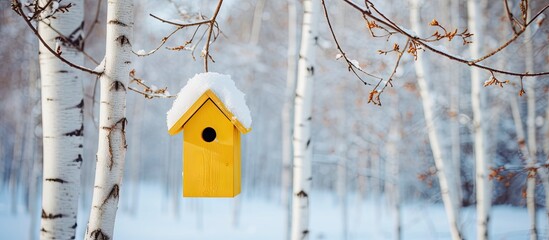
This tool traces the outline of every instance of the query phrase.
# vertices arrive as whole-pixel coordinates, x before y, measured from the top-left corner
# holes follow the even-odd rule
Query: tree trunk
[[[398,110],[397,111],[392,122],[392,126],[389,131],[387,149],[387,167],[388,173],[386,181],[386,194],[389,198],[389,203],[394,217],[393,220],[393,239],[398,240],[402,239],[401,214],[400,187],[400,157],[399,150],[402,151],[403,149],[399,149],[398,147],[403,145],[401,141],[402,137],[402,121]],[[394,96],[396,104],[394,109],[398,109],[398,101],[398,96]]]
[[[488,228],[490,219],[489,215],[491,204],[491,188],[489,180],[489,168],[488,160],[486,156],[485,136],[486,128],[483,113],[485,98],[481,88],[484,82],[482,78],[480,69],[476,68],[471,68],[471,100],[473,115],[473,121],[474,143],[476,167],[476,189],[477,211],[477,240],[485,240],[489,239],[489,233]],[[468,27],[472,33],[476,33],[472,37],[472,42],[470,45],[471,58],[475,59],[480,57],[480,51],[483,41],[481,37],[483,32],[483,18],[481,14],[482,10],[479,4],[479,0],[468,0],[467,4],[469,16],[468,17]]]
[[[315,65],[315,52],[316,42],[318,38],[317,27],[317,18],[320,4],[320,0],[304,0],[303,5],[303,16],[302,37],[298,65],[298,73],[295,100],[294,130],[293,145],[294,150],[293,167],[293,185],[292,212],[292,240],[301,240],[309,238],[309,197],[312,178],[311,171],[312,149],[310,131],[311,133],[312,108],[313,88]]]
[[[536,81],[535,77],[526,78],[527,115],[528,147],[530,155],[528,156],[527,167],[529,169],[527,177],[527,189],[526,191],[527,207],[530,220],[530,240],[537,240],[537,216],[535,202],[536,174],[534,168],[537,162],[536,123],[535,125],[536,113],[536,101],[535,97]],[[525,32],[524,42],[525,46],[525,72],[534,72],[534,58],[532,38],[532,28],[527,28]],[[531,16],[530,7],[527,10],[529,16]]]
[[[417,78],[423,105],[423,109],[428,132],[429,140],[434,159],[440,186],[440,189],[450,228],[451,235],[454,240],[462,239],[462,234],[459,227],[459,206],[457,196],[457,191],[453,182],[453,178],[448,175],[451,169],[447,169],[450,164],[443,158],[442,147],[439,139],[439,135],[435,118],[434,107],[432,98],[434,94],[429,85],[430,79],[428,75],[429,71],[426,57],[422,51],[418,51],[418,57],[415,66]],[[410,17],[412,28],[416,33],[421,35],[422,32],[420,18],[420,0],[412,0]]]
[[[512,114],[515,125],[518,146],[520,151],[522,155],[525,159],[527,164],[526,167],[527,169],[533,169],[535,162],[532,157],[534,156],[530,151],[530,150],[527,146],[524,131],[522,126],[522,122],[519,107],[518,100],[513,96],[511,100],[511,106]],[[535,171],[529,170],[527,177],[527,187],[526,196],[528,212],[530,217],[531,229],[530,227],[531,235],[531,239],[537,239],[536,221],[535,206],[535,197],[533,193],[533,189],[535,189]],[[533,184],[533,186],[530,185]],[[534,213],[531,212],[534,211]]]
[[[100,78],[101,86],[100,109],[99,136],[95,180],[91,211],[85,238],[89,240],[94,239],[112,239],[124,167],[126,148],[126,137],[125,133],[126,123],[126,88],[128,81],[131,63],[131,43],[133,35],[133,0],[120,0],[118,1],[109,1],[107,11],[106,52],[104,63],[104,71]]]
[[[39,50],[40,71],[42,84],[43,163],[43,188],[41,218],[41,239],[71,239],[75,237],[80,186],[80,169],[83,158],[83,90],[81,72],[63,63],[53,55],[41,43]],[[51,48],[62,52],[63,57],[76,64],[81,65],[84,60],[83,55],[78,49],[81,45],[83,25],[83,10],[84,2],[80,0],[71,0],[60,4],[72,4],[70,11],[56,13],[55,18],[48,18],[38,24],[38,31]],[[50,1],[42,0],[39,4],[44,5]]]
[[[258,44],[259,40],[260,33],[263,20],[264,7],[265,7],[266,0],[258,0],[256,3],[253,18],[252,27],[250,32],[250,36],[249,43],[255,46],[256,45]]]
[[[293,112],[294,110],[293,105],[295,93],[297,70],[297,47],[298,43],[297,34],[297,13],[296,0],[288,0],[288,48],[286,89],[285,100],[282,112],[282,154],[281,201],[286,211],[285,222],[285,239],[290,239],[291,216],[292,171],[292,140]]]
[[[547,219],[547,224],[544,228],[549,229],[549,169],[546,167],[541,168],[540,175],[541,180],[543,184],[545,195],[545,212]],[[545,166],[549,166],[549,104],[547,104],[546,111],[545,121],[544,144],[543,146],[546,159]],[[549,51],[547,51],[546,62],[546,69],[549,70]],[[549,92],[546,91],[546,98],[549,102]]]
[[[463,199],[461,175],[461,140],[459,119],[460,109],[461,71],[463,70],[460,65],[456,66],[452,64],[448,64],[450,74],[451,83],[454,87],[451,88],[451,96],[450,105],[451,117],[450,121],[452,150],[452,157],[451,157],[453,165],[452,169],[455,169],[454,179],[457,190],[457,199],[461,207]],[[456,27],[461,26],[460,15],[460,0],[450,0],[450,5],[452,10],[450,13],[451,25]],[[457,49],[461,49],[461,47]]]

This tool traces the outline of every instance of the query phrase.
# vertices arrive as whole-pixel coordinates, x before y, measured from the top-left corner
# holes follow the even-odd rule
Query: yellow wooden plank
[[[233,196],[234,196],[238,195],[241,191],[241,146],[240,131],[235,128],[233,128],[234,148],[234,158],[233,156],[234,162],[234,186],[233,184],[234,189]]]

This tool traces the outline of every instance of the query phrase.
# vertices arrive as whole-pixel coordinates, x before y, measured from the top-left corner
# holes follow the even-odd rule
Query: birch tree
[[[281,185],[282,189],[281,194],[281,200],[286,210],[285,229],[286,227],[286,239],[290,239],[291,218],[292,168],[292,128],[293,112],[294,110],[293,105],[295,93],[297,69],[297,48],[298,44],[297,33],[298,29],[297,22],[297,0],[288,0],[288,50],[287,63],[286,86],[285,102],[282,111],[282,168]]]
[[[512,115],[515,125],[517,142],[519,150],[526,161],[526,169],[535,169],[535,160],[531,157],[535,156],[530,152],[530,150],[527,145],[523,127],[522,126],[522,121],[520,113],[518,101],[514,95],[511,99],[511,104]],[[536,221],[535,204],[535,197],[534,193],[535,187],[535,180],[536,180],[534,171],[530,170],[527,176],[527,189],[526,193],[527,207],[530,220],[530,233],[531,239],[537,239]]]
[[[535,203],[536,175],[537,170],[534,170],[536,166],[537,160],[536,124],[535,122],[536,116],[536,101],[535,97],[536,77],[531,77],[526,80],[527,113],[528,149],[529,155],[526,164],[527,170],[528,168],[526,194],[527,206],[530,222],[530,240],[537,240],[537,215]],[[525,46],[525,72],[534,72],[534,56],[532,38],[532,29],[529,28],[525,30],[524,42]],[[530,7],[526,10],[527,16],[531,15]]]
[[[83,107],[84,103],[81,71],[71,67],[62,62],[41,44],[39,48],[39,56],[42,91],[43,151],[43,180],[41,235],[41,239],[74,239],[77,223],[78,202],[80,186],[80,169],[83,158]],[[84,2],[80,0],[63,1],[62,3],[42,0],[38,3],[47,10],[41,12],[44,19],[38,23],[38,32],[49,46],[64,56],[68,60],[76,64],[82,64],[84,60],[79,48],[82,40]],[[58,12],[60,5],[70,6],[70,11]]]
[[[477,240],[485,240],[489,238],[488,225],[489,227],[489,215],[491,204],[491,188],[489,180],[489,173],[488,160],[486,155],[485,136],[486,129],[483,111],[485,94],[482,90],[483,82],[481,71],[477,68],[471,68],[471,100],[473,115],[474,148],[476,167],[476,190],[477,212]],[[483,18],[481,14],[481,8],[479,4],[480,0],[467,0],[468,15],[468,27],[472,32],[477,33],[472,36],[472,43],[469,45],[471,58],[476,59],[481,57],[480,50],[483,41],[482,34]]]
[[[399,146],[403,146],[401,139],[402,139],[402,119],[398,110],[394,115],[391,128],[389,130],[387,148],[387,156],[386,167],[388,174],[386,177],[386,190],[389,197],[389,203],[394,217],[393,222],[394,240],[402,240],[401,198],[400,183],[401,178],[400,165],[401,157],[399,153]],[[396,109],[398,109],[399,101],[398,95],[394,96],[395,100]]]
[[[415,63],[415,68],[422,101],[424,114],[430,143],[433,156],[437,170],[437,176],[439,180],[441,194],[450,227],[451,237],[455,240],[462,239],[462,234],[459,227],[459,200],[457,197],[457,190],[450,172],[448,161],[444,157],[439,134],[437,130],[437,124],[435,120],[434,104],[432,98],[434,94],[430,85],[429,66],[425,55],[421,51],[417,51],[417,59]],[[411,5],[410,20],[412,25],[412,29],[418,34],[422,34],[422,30],[420,22],[420,0],[411,0]]]
[[[318,40],[317,25],[317,19],[320,1],[318,0],[304,0],[303,5],[303,18],[301,44],[299,55],[298,66],[297,85],[295,99],[294,129],[293,146],[294,151],[293,158],[293,186],[292,209],[292,225],[291,240],[309,239],[309,197],[312,179],[311,170],[312,151],[311,138],[312,105],[313,91],[313,86],[315,75],[315,48]]]
[[[102,72],[100,79],[100,108],[99,131],[99,143],[97,157],[95,180],[91,211],[85,237],[87,239],[113,239],[114,224],[118,203],[123,173],[126,148],[126,139],[125,130],[127,122],[126,117],[126,89],[130,73],[131,59],[131,43],[133,35],[133,0],[120,0],[118,1],[108,1],[107,13],[106,46],[106,55],[98,70]]]

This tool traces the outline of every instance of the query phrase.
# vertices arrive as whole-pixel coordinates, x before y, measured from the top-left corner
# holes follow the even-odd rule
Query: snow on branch
[[[173,98],[176,96],[171,95],[169,91],[168,92],[167,87],[161,88],[156,87],[158,86],[153,85],[149,85],[145,83],[145,81],[135,76],[135,69],[132,69],[129,74],[129,75],[131,79],[130,84],[134,83],[138,85],[138,86],[142,88],[142,90],[134,88],[130,86],[129,85],[128,89],[133,91],[142,95],[147,99],[160,98]]]

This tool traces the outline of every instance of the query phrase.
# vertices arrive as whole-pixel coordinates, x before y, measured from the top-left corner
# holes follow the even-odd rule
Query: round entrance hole
[[[202,137],[204,141],[208,142],[212,142],[216,137],[216,132],[213,128],[209,127],[207,127],[203,130],[202,135]]]

